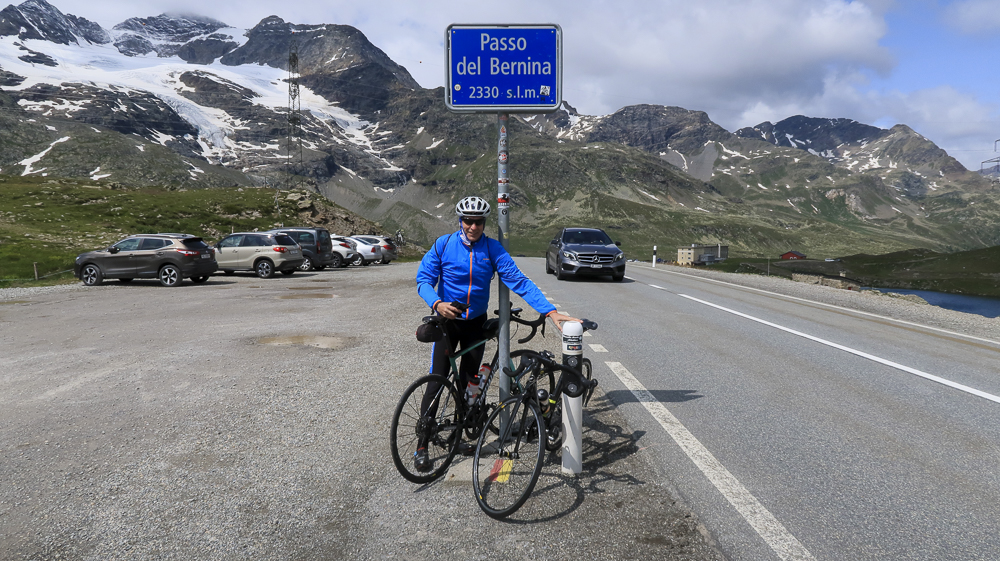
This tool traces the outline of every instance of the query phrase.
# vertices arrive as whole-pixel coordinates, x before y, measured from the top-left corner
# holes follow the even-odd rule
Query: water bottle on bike
[[[471,406],[478,397],[481,392],[481,385],[489,376],[491,372],[490,364],[483,363],[478,373],[469,381],[466,393],[467,403]]]

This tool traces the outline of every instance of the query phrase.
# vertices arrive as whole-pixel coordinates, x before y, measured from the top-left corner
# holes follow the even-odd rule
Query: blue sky
[[[335,23],[355,26],[427,88],[441,86],[444,79],[443,33],[450,23],[558,23],[564,30],[564,99],[586,115],[607,114],[631,104],[647,103],[678,106],[707,112],[711,119],[730,130],[800,114],[814,117],[849,118],[886,128],[903,122],[948,151],[970,169],[979,169],[980,161],[995,157],[993,142],[1000,137],[1000,82],[992,66],[1000,44],[1000,0],[508,0],[498,4],[450,0],[301,0],[293,5],[265,0],[213,3],[196,0],[49,0],[62,11],[91,19],[108,28],[127,18],[170,12],[199,13],[245,29],[273,14],[295,23]]]

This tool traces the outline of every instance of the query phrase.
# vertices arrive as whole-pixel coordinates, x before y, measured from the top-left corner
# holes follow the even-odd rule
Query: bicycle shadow
[[[560,452],[547,452],[540,477],[531,496],[519,510],[503,521],[512,524],[532,524],[555,521],[567,517],[583,505],[588,496],[605,495],[618,498],[623,488],[637,487],[648,483],[627,472],[627,465],[640,449],[639,442],[647,431],[627,432],[622,426],[604,421],[604,417],[616,408],[616,404],[605,395],[595,396],[584,412],[584,427],[582,437],[582,472],[578,475],[562,473]]]
[[[648,390],[657,401],[661,403],[680,403],[690,401],[704,397],[698,390]],[[621,405],[627,403],[639,403],[640,401],[631,390],[611,390],[604,395],[615,405]]]

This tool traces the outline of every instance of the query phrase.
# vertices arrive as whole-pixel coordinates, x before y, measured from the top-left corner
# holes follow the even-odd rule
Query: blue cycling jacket
[[[555,310],[535,284],[521,272],[509,254],[498,241],[484,235],[469,248],[460,239],[459,232],[438,238],[422,259],[416,278],[419,294],[431,308],[439,301],[450,302],[456,301],[466,303],[470,307],[461,317],[466,320],[488,312],[491,281],[495,270],[499,274],[501,281],[511,290],[520,296],[533,308],[540,313],[547,314]]]

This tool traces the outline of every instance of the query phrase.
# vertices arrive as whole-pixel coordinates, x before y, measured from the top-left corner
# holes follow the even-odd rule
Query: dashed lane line
[[[736,477],[703,446],[691,432],[620,363],[616,362],[605,363],[654,418],[667,432],[699,469],[782,560],[796,561],[815,560],[813,556],[739,481]]]

